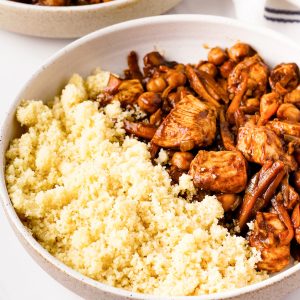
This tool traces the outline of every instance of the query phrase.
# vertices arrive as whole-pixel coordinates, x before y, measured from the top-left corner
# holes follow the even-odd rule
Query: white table
[[[10,227],[1,207],[0,210],[0,300],[33,300],[37,299],[50,300],[77,300],[81,298],[69,291],[54,280],[35,263],[22,247]],[[62,47],[68,44],[71,40],[60,40],[42,39],[23,36],[2,31],[0,31],[0,123],[9,105],[22,85],[44,60]],[[194,13],[211,14],[234,17],[234,12],[231,0],[185,0],[176,8],[169,13]],[[300,298],[300,289],[283,298],[287,300],[295,300]]]

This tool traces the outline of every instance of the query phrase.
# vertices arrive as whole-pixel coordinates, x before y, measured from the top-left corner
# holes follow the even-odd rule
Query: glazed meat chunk
[[[228,88],[229,96],[232,100],[228,108],[226,115],[230,124],[234,124],[234,113],[238,110],[240,106],[249,107],[249,103],[246,103],[251,99],[256,103],[255,107],[257,107],[258,99],[266,92],[267,84],[268,72],[268,68],[257,54],[246,58],[236,65],[229,75],[228,80]]]
[[[274,120],[267,123],[267,127],[268,127],[273,130],[276,134],[280,136],[285,135],[289,135],[300,138],[300,123],[296,122],[284,121],[280,121],[276,119],[274,119]]]
[[[257,264],[258,270],[265,270],[271,273],[277,272],[281,270],[288,265],[290,258],[290,244],[281,243],[280,238],[280,234],[284,232],[286,228],[282,221],[280,220],[278,215],[273,213],[267,213],[257,212],[256,219],[254,225],[254,229],[250,237],[249,241],[251,246],[256,248],[261,251],[261,256],[262,260]]]
[[[245,59],[237,65],[230,74],[228,80],[228,89],[229,93],[235,95],[239,90],[241,85],[241,81],[246,78],[247,86],[245,90],[245,94],[249,97],[260,97],[266,92],[266,88],[268,75],[268,70],[267,66],[263,63],[262,59],[258,55],[254,55]]]
[[[140,82],[140,81],[136,79],[131,79],[133,80],[123,80],[119,86],[118,87],[118,91],[114,97],[114,100],[117,100],[121,102],[122,106],[131,105],[133,105],[137,100],[140,95],[144,92],[143,87]]]
[[[269,79],[270,87],[271,85],[272,90],[277,92],[279,94],[284,95],[289,92],[290,92],[296,88],[299,82],[299,70],[298,66],[294,63],[283,63],[274,67],[274,68],[271,72]]]
[[[293,104],[299,108],[300,108],[300,85],[298,85],[297,88],[296,88],[289,93],[285,95],[284,100],[285,103],[289,103]]]
[[[263,126],[252,126],[245,124],[247,125],[239,128],[237,139],[237,149],[241,151],[247,160],[262,165],[269,160],[273,161],[280,160],[287,164],[291,169],[296,169],[296,164],[293,158],[289,155],[284,152],[283,146],[279,138],[275,133],[275,132],[268,128]]]
[[[225,193],[239,193],[245,189],[247,182],[247,176],[246,161],[242,154],[238,151],[204,151],[200,150],[194,159],[191,164],[189,174],[193,177],[193,181],[195,186],[204,190],[208,190]]]
[[[157,130],[152,140],[153,143],[161,147],[180,149],[182,151],[189,151],[195,147],[206,146],[210,145],[214,140],[216,132],[216,116],[217,114],[215,108],[211,105],[201,101],[192,95],[188,95],[179,101],[164,120]]]

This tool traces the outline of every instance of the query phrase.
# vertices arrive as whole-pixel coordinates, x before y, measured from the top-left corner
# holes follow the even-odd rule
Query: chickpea
[[[300,111],[297,107],[292,104],[288,103],[285,103],[280,105],[277,111],[277,116],[279,119],[292,121],[295,122],[300,122]]]
[[[186,76],[182,72],[172,71],[167,75],[167,76],[166,80],[169,85],[169,86],[176,87],[185,85],[186,81]]]
[[[250,107],[257,108],[259,111],[260,103],[259,99],[255,98],[250,98],[245,101],[245,105],[246,107]]]
[[[195,146],[195,142],[194,141],[190,139],[191,140],[184,140],[180,141],[180,147],[179,147],[181,152],[184,152],[192,150]]]
[[[235,63],[232,60],[228,60],[226,61],[221,65],[219,71],[220,69],[221,76],[224,78],[228,78],[229,76],[229,75],[234,68],[235,67]]]
[[[144,111],[151,114],[158,110],[162,103],[162,101],[161,97],[157,94],[153,92],[146,92],[142,94],[141,94],[138,99],[137,102],[140,108]]]
[[[176,166],[179,169],[184,171],[188,171],[190,167],[190,165],[193,159],[194,158],[192,154],[188,152],[175,152],[171,160],[171,161],[172,166]]]
[[[210,50],[208,54],[208,61],[213,64],[216,65],[220,65],[225,62],[226,58],[227,60],[227,55],[224,50],[219,47],[215,47]]]
[[[208,74],[213,77],[215,77],[216,76],[218,71],[216,66],[212,63],[208,62],[206,63],[205,63],[199,66],[198,69]]]
[[[228,49],[228,54],[229,58],[236,62],[238,62],[242,60],[244,58],[254,53],[254,51],[248,44],[242,43],[237,43]]]
[[[220,194],[216,196],[219,202],[221,202],[222,205],[225,212],[230,211],[230,210],[233,211],[236,209],[241,202],[241,200],[242,200],[240,196],[236,194]]]
[[[160,93],[164,91],[166,89],[167,85],[165,79],[161,77],[157,77],[149,80],[147,84],[147,91],[156,93]]]

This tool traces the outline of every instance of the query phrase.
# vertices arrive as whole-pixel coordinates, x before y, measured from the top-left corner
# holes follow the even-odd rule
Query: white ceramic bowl
[[[54,7],[30,5],[6,0],[0,0],[0,28],[11,31],[23,34],[43,37],[58,38],[74,38],[79,37],[104,27],[114,24],[132,19],[162,14],[180,2],[182,0],[165,0],[161,1],[155,0],[116,0],[109,2],[97,4],[80,6]]]
[[[195,15],[176,15],[174,16],[164,16],[141,19],[115,25],[93,33],[71,44],[59,52],[42,65],[21,91],[11,106],[0,132],[0,188],[2,199],[7,216],[16,234],[28,252],[47,272],[64,285],[87,299],[158,299],[158,297],[133,293],[112,287],[90,279],[69,268],[53,257],[37,243],[22,224],[15,212],[7,193],[4,177],[5,152],[11,139],[15,137],[20,132],[15,120],[16,108],[22,98],[33,99],[49,99],[58,93],[72,73],[77,72],[85,76],[97,66],[116,72],[120,72],[126,67],[126,55],[135,48],[141,56],[155,48],[163,50],[168,58],[184,62],[195,62],[205,57],[207,51],[202,44],[228,46],[239,40],[247,42],[254,46],[270,65],[286,61],[300,62],[300,50],[297,45],[272,31],[259,28],[254,28],[233,20],[219,17]],[[300,285],[300,263],[262,282],[232,291],[199,297],[164,297],[160,299],[223,299],[227,298],[244,299],[276,299]]]

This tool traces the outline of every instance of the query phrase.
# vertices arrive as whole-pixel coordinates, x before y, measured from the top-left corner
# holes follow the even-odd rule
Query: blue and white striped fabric
[[[300,34],[300,0],[247,0],[234,0],[237,18],[250,23],[258,25],[265,26],[280,32],[287,36],[288,36],[295,40],[300,42],[299,38]]]

